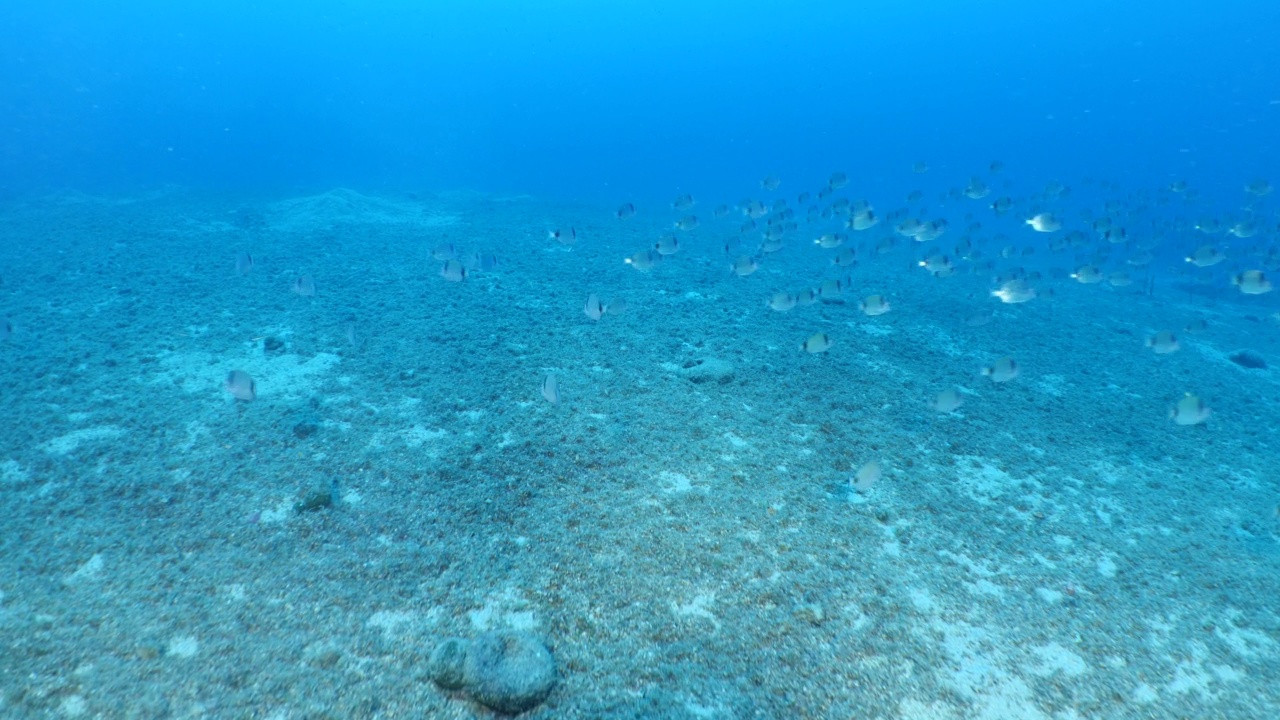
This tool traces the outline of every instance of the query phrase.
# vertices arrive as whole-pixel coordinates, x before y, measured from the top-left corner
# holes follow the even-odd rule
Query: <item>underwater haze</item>
[[[74,0],[0,7],[0,718],[373,718],[1046,720],[1280,717],[1280,198],[1280,5],[1270,3],[760,2],[94,2]]]

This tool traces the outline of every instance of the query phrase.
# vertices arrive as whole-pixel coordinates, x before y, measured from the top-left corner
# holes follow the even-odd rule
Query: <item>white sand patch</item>
[[[275,524],[285,522],[291,517],[296,514],[295,507],[296,502],[291,500],[286,499],[281,501],[273,507],[263,510],[259,513],[258,520],[260,524]]]
[[[308,358],[293,354],[266,356],[260,347],[254,346],[238,356],[214,356],[202,353],[168,353],[161,355],[156,371],[149,377],[149,382],[156,384],[179,385],[186,393],[206,395],[228,403],[234,402],[224,386],[225,379],[232,370],[241,370],[253,378],[257,395],[255,402],[296,399],[312,394],[340,362],[340,356],[328,353],[320,353]]]
[[[959,695],[972,704],[971,712],[964,717],[998,720],[1049,720],[1047,716],[1036,706],[1031,689],[1026,681],[1003,668],[1009,661],[996,649],[1003,644],[986,630],[961,623],[950,624],[935,620],[932,627],[944,636],[943,647],[951,662],[949,676],[943,679]]]
[[[506,628],[523,631],[532,631],[537,629],[540,624],[534,612],[528,609],[528,602],[509,589],[487,599],[483,607],[467,612],[472,625],[478,632],[499,628]]]
[[[1114,578],[1118,571],[1118,566],[1111,557],[1104,557],[1097,561],[1097,568],[1099,575],[1105,578]]]
[[[1158,693],[1149,685],[1145,683],[1141,683],[1133,690],[1132,698],[1135,703],[1144,704],[1148,704],[1157,701],[1159,697]]]
[[[1036,655],[1039,660],[1039,665],[1030,670],[1035,674],[1044,678],[1059,672],[1069,677],[1074,677],[1084,674],[1088,671],[1088,666],[1083,658],[1069,649],[1056,643],[1032,648],[1032,653]]]
[[[105,567],[105,561],[100,553],[92,556],[75,571],[63,581],[68,584],[74,584],[93,581],[99,579]]]
[[[16,483],[23,482],[29,479],[29,473],[15,460],[10,459],[0,462],[0,484],[9,483]]]
[[[696,490],[704,492],[708,490],[706,481],[696,481],[683,474],[669,471],[661,471],[657,477],[658,486],[664,494],[681,494]]]
[[[181,658],[191,658],[198,654],[199,650],[199,642],[194,636],[176,636],[170,639],[166,651],[166,655]]]
[[[429,443],[433,444],[448,437],[448,432],[442,429],[432,429],[426,428],[421,425],[414,425],[414,426],[401,432],[401,436],[407,446],[414,449],[420,448],[424,445]]]
[[[1065,393],[1065,388],[1066,380],[1064,376],[1053,374],[1047,374],[1039,377],[1036,387],[1039,391],[1051,396],[1058,397],[1063,397]]]
[[[401,627],[411,623],[416,619],[417,613],[409,611],[377,611],[365,622],[368,626],[381,629],[387,635],[397,635],[402,634]]]
[[[81,444],[118,438],[125,433],[124,429],[111,425],[106,425],[80,429],[48,441],[39,446],[45,452],[55,455],[66,455],[76,450]]]
[[[86,699],[80,695],[72,695],[63,699],[58,708],[61,713],[68,717],[79,717],[84,715],[88,709]]]
[[[718,631],[721,626],[720,621],[710,609],[714,604],[716,593],[703,593],[697,595],[687,603],[682,604],[672,601],[671,606],[674,614],[680,617],[691,617],[709,620]]]

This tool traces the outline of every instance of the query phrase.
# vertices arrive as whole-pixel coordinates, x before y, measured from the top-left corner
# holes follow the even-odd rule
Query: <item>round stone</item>
[[[555,662],[548,648],[539,640],[528,634],[509,631],[496,631],[484,634],[474,639],[466,650],[463,671],[465,687],[476,701],[494,710],[507,713],[518,713],[531,709],[546,699],[557,680]]]
[[[456,690],[465,686],[464,665],[467,654],[468,644],[466,640],[459,638],[448,638],[436,646],[429,659],[427,669],[428,676],[440,687],[451,690]]]

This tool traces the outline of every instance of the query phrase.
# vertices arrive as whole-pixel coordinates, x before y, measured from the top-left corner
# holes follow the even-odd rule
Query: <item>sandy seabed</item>
[[[860,719],[1280,718],[1280,547],[1276,520],[1280,395],[1276,370],[1240,368],[1227,357],[1243,348],[1279,360],[1274,297],[1186,295],[1158,282],[1154,293],[1054,280],[1054,296],[1000,306],[981,272],[936,279],[911,267],[915,248],[863,257],[843,298],[777,314],[766,298],[840,276],[806,231],[749,277],[732,276],[722,246],[741,220],[705,221],[658,268],[642,274],[621,261],[669,229],[669,211],[617,221],[610,208],[464,193],[418,197],[337,190],[288,198],[213,198],[174,189],[120,199],[69,194],[0,207],[0,313],[14,325],[0,352],[0,718],[473,718],[493,715],[464,694],[441,690],[426,677],[425,662],[440,639],[511,627],[540,637],[553,652],[561,680],[531,718],[856,718]],[[499,257],[498,267],[447,283],[431,251],[442,243]],[[1204,317],[1210,329],[1159,357],[1142,346],[1146,335]],[[1204,426],[1175,426],[1166,410],[1189,391],[1214,409]],[[592,321],[582,310],[588,293],[627,300],[627,312]],[[1022,375],[998,386],[976,371],[1004,355],[1017,357]],[[258,398],[239,403],[222,386],[231,369],[253,376]],[[853,470],[877,459],[885,476],[865,494],[849,490]],[[937,414],[928,400],[954,384],[966,399],[957,413]],[[890,297],[892,312],[867,318],[856,300],[874,292]],[[815,331],[831,336],[830,351],[811,356],[798,348]],[[572,225],[580,240],[570,247],[547,238],[547,230]],[[559,406],[539,393],[548,373],[558,378]],[[315,297],[289,291],[301,274],[315,279]],[[252,253],[256,267],[237,276],[236,253]],[[971,327],[964,319],[990,309],[991,323]],[[319,492],[333,504],[299,512]]]

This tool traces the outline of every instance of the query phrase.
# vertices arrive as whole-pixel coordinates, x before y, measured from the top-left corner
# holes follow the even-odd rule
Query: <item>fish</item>
[[[732,273],[740,277],[744,277],[752,274],[760,267],[754,258],[745,255],[739,257],[729,266]]]
[[[1208,328],[1208,324],[1206,320],[1198,318],[1191,321],[1183,328],[1184,332],[1195,334],[1205,332]]]
[[[651,270],[661,263],[663,256],[656,250],[650,249],[639,251],[623,261],[642,272],[647,272]]]
[[[881,465],[878,461],[872,460],[862,465],[854,475],[850,484],[852,489],[860,493],[866,493],[877,482],[881,479],[882,475]]]
[[[951,261],[947,256],[940,254],[934,254],[919,262],[918,265],[936,277],[946,277],[953,274],[955,268]]]
[[[1246,193],[1259,197],[1265,196],[1271,193],[1273,188],[1268,180],[1259,178],[1251,181],[1244,188]]]
[[[576,230],[574,227],[570,227],[566,232],[559,229],[548,231],[548,237],[557,241],[564,245],[569,245],[575,243],[577,239]]]
[[[1212,245],[1202,245],[1190,255],[1186,257],[1186,262],[1190,263],[1201,268],[1214,266],[1226,259],[1224,253]]]
[[[1025,221],[1026,224],[1032,227],[1035,231],[1044,233],[1055,232],[1061,229],[1062,223],[1057,217],[1050,213],[1044,212],[1035,215]]]
[[[981,371],[982,375],[986,376],[991,378],[993,382],[1000,383],[1011,381],[1019,375],[1021,369],[1017,362],[1011,357],[1005,357],[998,360],[992,365],[984,367]]]
[[[552,404],[556,405],[560,404],[560,394],[557,381],[555,375],[547,374],[544,379],[541,386],[541,393],[544,398]]]
[[[697,203],[691,194],[685,194],[677,197],[671,204],[672,208],[679,211],[691,208]]]
[[[597,295],[593,293],[588,296],[584,309],[584,313],[593,321],[599,321],[605,313],[605,309]]]
[[[248,253],[239,253],[236,257],[236,262],[235,267],[237,275],[243,276],[248,274],[255,266],[255,262],[253,256]]]
[[[654,248],[660,255],[666,256],[676,254],[680,248],[679,239],[674,235],[669,234],[663,236],[655,243]]]
[[[767,302],[768,307],[775,311],[782,312],[787,312],[794,308],[798,302],[796,296],[786,292],[777,292]]]
[[[847,224],[847,227],[856,231],[866,230],[873,227],[879,223],[879,217],[875,214],[873,210],[867,209],[852,214]]]
[[[444,243],[434,247],[432,251],[432,257],[438,261],[445,261],[456,258],[457,254],[455,246],[451,243]]]
[[[807,289],[796,294],[796,302],[797,306],[810,306],[817,303],[819,299],[819,292],[815,289]]]
[[[831,257],[830,263],[840,267],[851,267],[857,264],[857,253],[856,249],[849,247],[845,247]]]
[[[966,186],[963,191],[965,197],[976,200],[984,198],[990,194],[990,189],[982,179],[977,177],[973,177]]]
[[[848,178],[845,172],[833,172],[829,178],[827,187],[832,190],[837,190],[845,187],[848,183]]]
[[[845,235],[838,233],[826,233],[813,240],[815,244],[824,249],[832,249],[840,246],[845,241]]]
[[[991,209],[998,214],[1002,214],[1012,208],[1013,202],[1012,198],[1006,196],[1002,196],[991,203],[990,208]]]
[[[1188,391],[1169,411],[1169,417],[1176,424],[1182,426],[1196,425],[1205,422],[1212,412],[1199,397]]]
[[[1105,277],[1097,267],[1092,265],[1083,265],[1069,276],[1083,284],[1095,284],[1103,281]]]
[[[1167,354],[1175,352],[1180,349],[1180,345],[1176,336],[1170,331],[1161,331],[1156,334],[1146,339],[1146,347],[1153,349],[1156,354]]]
[[[1237,275],[1233,276],[1231,280],[1232,284],[1239,288],[1243,294],[1258,295],[1267,293],[1273,290],[1272,283],[1261,270],[1247,270]]]
[[[801,349],[811,354],[824,353],[831,347],[832,343],[827,335],[823,333],[816,333],[811,336],[801,345]]]
[[[824,300],[829,300],[833,301],[838,299],[842,292],[848,285],[837,279],[827,279],[821,285],[819,289],[819,296]]]
[[[996,290],[992,291],[991,295],[1000,299],[1002,303],[1011,304],[1018,304],[1028,302],[1037,296],[1036,290],[1021,279],[1015,278],[1004,283]]]
[[[777,177],[773,175],[768,175],[760,181],[760,187],[765,190],[771,192],[777,190],[781,183],[781,180]]]
[[[461,282],[466,279],[467,273],[466,268],[457,260],[451,259],[444,262],[439,271],[439,275],[449,282]]]
[[[316,293],[316,287],[312,278],[306,274],[295,279],[291,287],[292,292],[304,297],[313,297]]]
[[[0,342],[6,341],[14,335],[14,327],[12,322],[6,318],[0,318]]]
[[[684,231],[694,230],[699,224],[698,218],[692,214],[687,216],[683,217],[673,223],[674,228]]]
[[[964,402],[964,398],[957,388],[953,387],[942,391],[937,394],[930,404],[933,409],[941,413],[950,413],[960,408]]]
[[[230,371],[224,381],[224,387],[236,400],[248,402],[256,399],[256,382],[246,373],[239,370]]]
[[[919,161],[914,163],[912,167],[912,171],[917,174],[923,174],[928,172],[929,168],[928,164],[923,161]]]
[[[636,213],[636,209],[633,203],[628,202],[622,204],[615,212],[616,217],[621,220],[634,216]]]
[[[881,295],[869,295],[859,303],[859,309],[868,316],[877,316],[882,315],[890,311],[891,307],[889,301]]]
[[[622,298],[612,298],[606,305],[603,313],[616,316],[623,314],[628,309],[628,304],[626,300]]]

